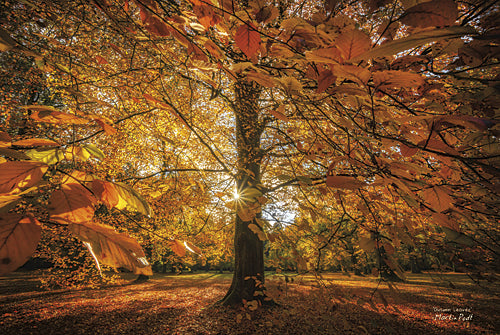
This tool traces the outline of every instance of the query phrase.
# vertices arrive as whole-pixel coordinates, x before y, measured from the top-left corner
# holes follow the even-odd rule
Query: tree
[[[469,4],[452,1],[255,1],[96,1],[92,3],[47,1],[8,5],[20,24],[4,22],[0,37],[2,50],[32,56],[56,81],[52,87],[65,93],[66,112],[28,105],[38,121],[68,118],[73,132],[60,132],[63,140],[52,145],[55,151],[85,143],[105,133],[110,137],[97,140],[103,146],[116,139],[144,147],[132,154],[127,145],[125,155],[131,156],[130,180],[170,173],[198,173],[216,191],[234,183],[237,193],[227,204],[234,213],[235,273],[225,303],[255,300],[265,303],[263,239],[270,220],[284,212],[294,213],[299,206],[314,219],[332,220],[331,210],[360,228],[359,242],[385,252],[380,261],[398,275],[404,276],[392,252],[404,241],[421,234],[426,240],[450,240],[498,256],[495,204],[498,200],[498,127],[494,111],[498,103],[498,49],[496,44],[498,4],[480,0]],[[89,229],[109,239],[115,234],[108,227],[88,225],[95,196],[110,207],[131,208],[149,216],[149,207],[136,191],[124,184],[109,184],[102,175],[87,195],[85,177],[51,194],[80,194],[79,205],[87,201],[84,220],[70,222],[73,231],[87,243],[96,239],[87,235]],[[46,176],[47,167],[31,161],[3,162],[17,169],[4,170],[3,191],[14,197]],[[65,217],[82,207],[76,205],[56,214]],[[78,126],[77,117],[92,120],[99,130],[87,123]],[[96,148],[87,144],[82,148],[100,157]],[[125,128],[139,134],[137,138],[124,136]],[[11,180],[20,165],[26,173]],[[116,192],[120,196],[114,203],[107,196]],[[156,152],[145,162],[142,152]],[[24,148],[15,141],[8,150]],[[296,262],[305,265],[299,254]],[[50,162],[58,166],[64,159]]]

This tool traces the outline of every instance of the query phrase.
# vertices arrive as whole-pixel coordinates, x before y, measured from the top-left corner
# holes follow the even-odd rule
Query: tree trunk
[[[263,126],[259,119],[259,113],[257,101],[261,90],[253,84],[239,81],[235,86],[236,103],[234,109],[236,120],[236,129],[238,162],[238,172],[236,178],[236,186],[239,194],[244,194],[246,189],[253,188],[259,189],[261,185],[261,168],[262,151],[260,147],[260,138],[263,130]],[[222,304],[229,305],[241,303],[243,299],[248,301],[257,300],[262,300],[263,296],[264,274],[264,262],[263,243],[253,231],[248,228],[250,224],[257,224],[256,219],[260,217],[260,213],[248,221],[244,221],[239,213],[245,206],[246,199],[241,197],[235,201],[235,207],[237,214],[234,219],[235,224],[234,239],[235,261],[232,283],[226,295],[222,300]]]

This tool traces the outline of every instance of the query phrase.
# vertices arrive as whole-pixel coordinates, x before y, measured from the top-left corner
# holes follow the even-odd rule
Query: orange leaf
[[[453,207],[453,198],[449,195],[449,191],[445,187],[441,186],[435,186],[425,190],[422,195],[426,202],[430,204],[432,208],[438,212],[442,212],[447,210]]]
[[[42,178],[48,167],[46,164],[40,162],[24,161],[8,161],[0,164],[0,193],[9,193],[18,188],[28,188],[38,183]]]
[[[337,47],[330,47],[328,48],[323,48],[305,52],[305,56],[308,61],[319,63],[342,63],[343,61],[342,55],[340,51]]]
[[[289,118],[287,116],[280,112],[276,110],[271,110],[270,113],[271,114],[278,119],[282,121],[287,122],[289,121]]]
[[[49,212],[51,220],[64,224],[73,223],[80,223],[89,221],[93,218],[94,212],[94,207],[95,199],[91,192],[81,185],[76,183],[70,183],[66,184],[63,184],[60,189],[53,192],[49,200]]]
[[[48,108],[52,106],[26,106],[24,107],[32,110],[35,109],[35,110],[30,116],[34,121],[56,124],[87,124],[88,120],[81,118],[77,116],[59,111],[52,108]]]
[[[344,59],[347,60],[358,56],[369,50],[371,45],[371,41],[368,35],[357,29],[353,29],[344,32],[337,37],[335,41],[335,45],[340,51]]]
[[[422,86],[425,82],[423,78],[418,74],[404,71],[388,70],[386,71],[380,71],[373,73],[373,79],[374,85],[380,89],[389,88],[402,88],[400,87],[410,88]]]
[[[103,57],[98,55],[95,58],[96,62],[100,65],[106,64],[110,63]]]
[[[184,246],[185,244],[186,249],[193,253],[200,255],[202,254],[202,250],[200,248],[193,244],[187,241],[184,241]]]
[[[327,186],[335,188],[352,189],[350,190],[358,189],[366,185],[364,182],[360,181],[354,177],[348,176],[327,176],[326,183]]]
[[[20,140],[12,143],[13,146],[15,146],[23,148],[35,147],[48,146],[58,146],[60,145],[56,142],[51,140],[45,139],[34,138],[30,139]]]
[[[435,0],[433,1],[421,3],[415,6],[408,8],[401,18],[401,22],[406,25],[409,25],[415,27],[422,27],[422,28],[434,26],[444,26],[453,25],[457,19],[458,13],[457,4],[452,0]]]
[[[91,188],[94,193],[97,197],[99,199],[109,208],[114,207],[119,204],[120,197],[118,191],[113,183],[101,180],[94,180],[91,184]]]
[[[177,240],[174,240],[169,242],[170,247],[174,253],[180,257],[184,257],[186,253],[186,249],[185,245],[181,242]]]
[[[258,51],[260,47],[261,39],[260,35],[256,28],[252,23],[248,22],[248,23],[241,25],[238,29],[235,36],[235,40],[236,44],[245,55],[250,58]]]
[[[98,125],[102,128],[107,135],[112,135],[118,132],[117,131],[113,126],[112,126],[107,123],[101,118],[94,118],[94,119]]]
[[[0,217],[0,276],[15,270],[26,262],[34,252],[40,239],[41,233],[41,225],[33,216],[23,217],[17,214],[7,214]]]
[[[70,231],[81,240],[93,255],[99,268],[99,262],[115,268],[122,267],[132,271],[136,274],[152,275],[152,271],[142,248],[136,240],[124,233],[118,233],[113,227],[101,224],[90,222],[69,225]]]

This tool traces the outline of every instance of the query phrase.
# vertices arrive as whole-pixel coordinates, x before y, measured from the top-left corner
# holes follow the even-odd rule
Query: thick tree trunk
[[[259,114],[257,102],[260,93],[260,89],[254,85],[244,82],[238,82],[235,86],[236,102],[235,106],[238,166],[236,186],[239,193],[244,195],[245,189],[252,188],[260,189],[261,185],[261,166],[262,152],[260,146],[260,139],[263,127],[259,119]],[[235,227],[234,238],[235,260],[232,284],[221,303],[228,305],[241,303],[243,301],[262,300],[264,280],[264,262],[263,243],[253,231],[248,228],[250,224],[257,224],[256,219],[260,217],[260,213],[257,213],[255,218],[245,222],[239,214],[235,215]],[[245,201],[249,200],[240,198],[237,202],[236,209],[237,213],[245,207]]]

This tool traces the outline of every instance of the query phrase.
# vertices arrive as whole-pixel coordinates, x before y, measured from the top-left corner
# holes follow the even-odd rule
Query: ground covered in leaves
[[[227,334],[495,334],[500,331],[500,327],[497,313],[500,309],[499,289],[491,284],[479,286],[470,282],[464,274],[433,275],[427,274],[409,276],[409,282],[390,286],[372,277],[358,277],[339,274],[324,274],[321,279],[313,276],[294,276],[270,275],[267,281],[269,292],[280,305],[270,308],[228,308],[213,304],[222,297],[230,284],[231,275],[209,273],[182,275],[155,275],[150,281],[135,283],[130,281],[97,289],[59,290],[46,291],[38,288],[38,277],[30,273],[19,272],[0,278],[0,334]]]

